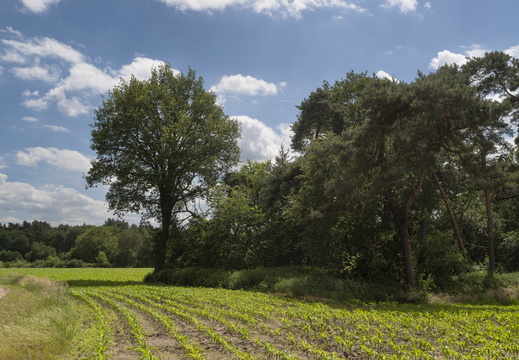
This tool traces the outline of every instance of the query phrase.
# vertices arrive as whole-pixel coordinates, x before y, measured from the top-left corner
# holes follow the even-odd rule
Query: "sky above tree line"
[[[0,115],[0,223],[40,220],[54,224],[100,224],[111,215],[103,199],[107,188],[85,189],[84,177],[95,154],[90,148],[90,126],[103,97],[121,78],[128,79],[132,74],[143,80],[149,76],[151,67],[167,61],[174,69],[185,72],[192,67],[204,80],[206,89],[214,92],[228,115],[237,119],[242,127],[242,159],[262,160],[275,157],[282,145],[288,149],[290,142],[290,124],[297,120],[297,105],[325,81],[333,82],[342,79],[351,70],[411,82],[419,70],[428,73],[447,63],[463,64],[467,56],[483,56],[486,51],[502,51],[519,58],[519,40],[516,19],[519,9],[518,0],[441,0],[153,0],[0,0],[0,96],[2,108]],[[126,221],[139,222],[138,215],[128,215]]]

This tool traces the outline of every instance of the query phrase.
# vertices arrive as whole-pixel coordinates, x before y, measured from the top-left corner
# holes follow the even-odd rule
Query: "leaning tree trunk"
[[[495,271],[495,252],[494,243],[493,220],[493,215],[491,199],[490,192],[488,188],[484,188],[483,192],[485,203],[487,222],[486,230],[487,236],[488,245],[489,265],[489,273],[493,274]]]
[[[449,215],[456,237],[459,250],[465,260],[468,258],[464,245],[464,243],[458,223],[451,206],[449,201],[436,173],[437,172],[433,172],[434,179],[438,187],[444,203]]]

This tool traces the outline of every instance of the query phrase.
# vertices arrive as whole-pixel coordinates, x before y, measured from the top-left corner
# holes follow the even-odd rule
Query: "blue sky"
[[[83,177],[94,154],[90,148],[90,125],[102,97],[122,78],[128,78],[132,74],[139,78],[147,78],[151,67],[165,60],[175,69],[186,71],[190,67],[204,78],[206,89],[215,92],[227,115],[237,118],[242,125],[242,159],[262,160],[274,157],[281,145],[290,144],[290,124],[296,120],[296,106],[325,80],[332,82],[339,80],[349,71],[374,73],[408,82],[414,79],[418,70],[428,73],[444,63],[463,63],[466,56],[482,56],[487,51],[504,51],[519,58],[519,32],[517,28],[518,0],[148,0],[0,0],[0,223],[40,220],[54,224],[102,224],[106,218],[113,216],[104,202],[105,188],[86,189]],[[126,220],[138,223],[138,215],[129,215]]]

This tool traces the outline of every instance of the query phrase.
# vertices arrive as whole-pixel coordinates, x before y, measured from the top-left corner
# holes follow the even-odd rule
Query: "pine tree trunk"
[[[489,265],[489,273],[493,274],[495,271],[495,254],[494,243],[493,220],[493,215],[491,199],[490,193],[489,189],[485,188],[483,192],[485,203],[487,221],[487,225],[486,229],[488,245]]]
[[[413,288],[416,286],[414,276],[413,253],[412,255],[411,239],[409,233],[409,209],[407,206],[400,211],[397,207],[393,197],[390,191],[386,191],[386,195],[392,215],[394,223],[398,231],[401,242],[402,249],[402,253],[404,260],[404,273],[407,285]]]
[[[464,247],[464,243],[458,223],[446,194],[437,176],[436,172],[432,172],[442,197],[444,203],[449,215],[456,236],[458,247],[463,257],[467,260],[467,255],[466,251]]]
[[[407,219],[402,219],[399,228],[399,233],[401,240],[402,244],[402,248],[404,260],[404,270],[406,282],[410,287],[414,288],[416,284],[415,283],[414,270],[412,249],[411,244],[411,240],[408,229],[409,225],[409,221]],[[404,218],[408,218],[409,217],[404,215]]]

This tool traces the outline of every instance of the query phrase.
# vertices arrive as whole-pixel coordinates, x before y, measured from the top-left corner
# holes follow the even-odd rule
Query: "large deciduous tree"
[[[147,218],[155,218],[161,225],[161,232],[156,242],[156,271],[165,267],[167,245],[171,230],[178,222],[178,214],[189,211],[189,204],[206,194],[207,188],[238,161],[239,153],[237,142],[239,135],[239,124],[227,116],[216,102],[215,95],[204,90],[202,78],[196,76],[195,71],[190,69],[187,74],[175,72],[168,64],[152,69],[151,77],[146,80],[139,80],[133,77],[128,81],[123,80],[109,93],[95,113],[95,121],[93,125],[91,147],[97,154],[86,177],[87,185],[91,187],[99,183],[110,186],[106,196],[110,208],[117,214],[132,212],[140,213]]]

